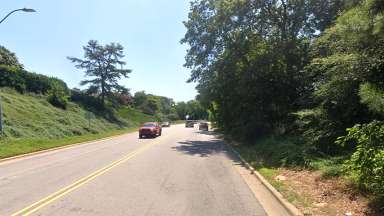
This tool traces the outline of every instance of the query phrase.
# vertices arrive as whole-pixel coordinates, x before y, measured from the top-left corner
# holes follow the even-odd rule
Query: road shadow
[[[144,136],[140,138],[139,136],[138,139],[144,139],[142,140],[147,139],[154,139],[158,137],[156,136],[157,137],[151,136]]]
[[[215,140],[203,141],[195,141],[191,140],[179,142],[177,143],[181,145],[173,147],[172,148],[180,152],[191,155],[196,155],[202,157],[206,157],[210,155],[223,153],[227,153],[227,150],[221,140],[219,140],[213,139]]]
[[[206,131],[198,130],[200,131],[195,132],[199,134],[210,135],[214,135],[214,136],[218,135],[218,133],[214,131]]]
[[[208,157],[216,155],[221,154],[228,158],[229,159],[236,165],[240,165],[244,166],[244,165],[241,161],[233,152],[224,142],[223,140],[219,139],[213,139],[205,141],[195,140],[180,141],[177,146],[171,148],[174,150],[191,156]]]

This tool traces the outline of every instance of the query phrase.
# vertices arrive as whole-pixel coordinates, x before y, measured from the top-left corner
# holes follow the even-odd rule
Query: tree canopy
[[[3,46],[0,46],[0,65],[13,66],[20,68],[23,68],[23,66],[19,61],[16,55]]]
[[[103,104],[104,104],[106,96],[110,96],[113,92],[117,92],[126,91],[127,89],[123,86],[118,83],[121,78],[128,78],[128,74],[132,71],[128,69],[123,69],[123,66],[127,63],[122,60],[124,57],[123,50],[123,46],[117,43],[112,43],[105,45],[100,45],[96,40],[90,40],[87,45],[83,47],[84,51],[84,59],[81,59],[73,57],[67,57],[73,63],[75,63],[76,68],[85,70],[85,75],[92,79],[84,80],[79,84],[84,85],[88,85],[88,93],[93,94],[99,95]]]
[[[215,110],[217,123],[228,132],[247,137],[259,136],[277,129],[285,124],[289,124],[291,113],[303,106],[303,102],[307,100],[313,87],[307,74],[303,73],[303,69],[310,61],[310,47],[311,43],[323,29],[330,25],[337,14],[345,5],[345,1],[303,1],[275,0],[271,1],[257,0],[233,1],[211,0],[192,1],[188,21],[184,22],[187,31],[181,42],[189,45],[190,47],[187,53],[185,66],[192,69],[190,81],[198,82],[199,97],[202,103]],[[251,128],[251,130],[241,130],[241,134],[234,128],[238,127]],[[325,11],[325,7],[331,9]]]

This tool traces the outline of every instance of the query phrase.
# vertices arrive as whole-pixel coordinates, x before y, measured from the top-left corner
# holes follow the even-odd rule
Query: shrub
[[[77,89],[73,89],[71,92],[71,101],[72,101],[79,104],[83,107],[95,112],[102,111],[104,110],[104,107],[101,101],[97,97],[89,95],[88,94]]]
[[[166,119],[168,120],[175,121],[179,119],[177,114],[173,113],[166,115]]]
[[[305,150],[305,146],[302,145],[302,141],[294,137],[282,137],[276,138],[270,137],[268,138],[264,138],[256,141],[256,143],[245,145],[240,145],[236,147],[246,159],[248,159],[261,166],[267,166],[278,167],[283,166],[287,167],[308,166],[310,159]]]
[[[19,92],[23,94],[26,90],[26,85],[25,80],[23,77],[24,73],[23,72],[20,68],[2,65],[0,65],[0,87],[9,87],[13,88]]]
[[[49,91],[48,102],[49,102],[54,106],[59,108],[66,109],[68,101],[68,90],[62,86],[60,82],[56,81],[52,81],[51,84],[51,90]]]
[[[354,127],[347,129],[348,134],[346,136],[338,138],[337,143],[344,145],[356,145],[356,149],[350,159],[345,164],[345,169],[350,172],[351,176],[356,182],[361,189],[367,190],[381,197],[384,197],[384,121],[374,121],[370,123],[362,125],[355,125]]]
[[[133,100],[132,97],[129,92],[125,93],[117,93],[114,95],[116,98],[119,105],[128,106],[132,105],[133,104]]]
[[[54,89],[54,91],[62,90],[64,94],[69,94],[68,88],[65,82],[59,79],[39,74],[29,72],[21,68],[12,66],[0,65],[0,87],[9,87],[14,89],[21,93],[30,92],[38,94],[47,94]]]
[[[66,109],[67,103],[67,101],[66,100],[55,95],[50,95],[48,98],[48,102],[52,105],[59,108]]]
[[[55,94],[51,94],[50,96],[49,94],[47,101],[48,99],[48,102],[54,106],[59,108],[66,109],[67,105],[68,102],[67,97],[66,97],[59,95]]]

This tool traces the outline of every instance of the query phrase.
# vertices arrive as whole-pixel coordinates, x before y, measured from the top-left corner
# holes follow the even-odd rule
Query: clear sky
[[[124,59],[127,63],[127,68],[134,70],[128,79],[121,82],[133,92],[144,90],[149,93],[170,97],[178,101],[186,101],[194,98],[196,94],[195,85],[185,83],[189,76],[189,70],[183,67],[185,53],[187,47],[179,43],[186,30],[181,22],[187,19],[189,7],[189,0],[1,0],[0,7],[0,14],[1,18],[13,9],[26,7],[36,9],[38,13],[26,13],[20,12],[13,15],[0,25],[0,44],[15,52],[21,62],[27,70],[52,76],[62,79],[72,88],[79,87],[79,82],[84,78],[83,72],[76,69],[66,58],[68,56],[83,57],[82,47],[91,39],[95,39],[102,43],[118,42],[124,46],[126,55]]]

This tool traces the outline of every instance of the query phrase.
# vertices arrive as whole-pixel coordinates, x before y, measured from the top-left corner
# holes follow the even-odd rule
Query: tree
[[[10,51],[4,47],[2,46],[0,46],[0,65],[14,66],[19,68],[23,68],[23,65],[19,63],[18,59],[15,54]]]
[[[350,5],[355,4],[359,0],[245,0],[241,1],[213,0],[196,0],[191,3],[191,7],[188,19],[184,24],[187,31],[181,42],[190,45],[185,58],[185,66],[191,69],[190,81],[198,82],[197,89],[199,93],[198,99],[205,108],[209,108],[217,124],[224,132],[243,138],[253,139],[272,133],[282,134],[291,129],[294,121],[291,114],[313,103],[312,99],[314,88],[312,74],[302,71],[312,58],[310,48],[314,40],[321,35],[326,28],[333,24],[340,12]]]
[[[318,123],[314,124],[313,131],[308,140],[311,140],[319,150],[328,153],[334,153],[337,148],[333,141],[338,137],[345,134],[345,129],[352,127],[356,124],[363,124],[375,120],[383,120],[383,103],[381,99],[383,93],[384,85],[383,81],[384,77],[382,72],[384,68],[384,40],[383,21],[381,18],[383,15],[383,10],[380,6],[382,1],[376,0],[365,0],[360,4],[343,13],[336,21],[334,25],[327,29],[312,45],[312,52],[313,58],[309,65],[306,66],[305,72],[314,78],[313,83],[314,88],[313,95],[314,101],[316,105],[315,109],[319,111],[319,115],[314,118]]]
[[[186,103],[187,113],[190,117],[190,119],[196,119],[194,120],[204,119],[208,119],[208,114],[206,110],[201,105],[199,101],[195,100],[191,100]]]
[[[199,101],[195,100],[191,100],[186,103],[184,102],[178,102],[175,106],[175,113],[178,117],[180,119],[185,119],[185,118],[188,114],[189,118],[190,119],[196,119],[194,120],[201,119],[207,119],[208,117],[207,109],[206,109],[202,106],[201,105]]]
[[[123,53],[123,49],[122,45],[113,43],[108,44],[104,46],[99,44],[96,40],[90,40],[87,45],[83,47],[85,53],[84,55],[84,59],[81,59],[73,57],[67,57],[71,62],[76,64],[76,68],[81,69],[85,69],[85,75],[92,79],[84,80],[79,84],[84,85],[88,85],[88,92],[92,94],[96,94],[100,96],[103,106],[105,105],[105,97],[111,95],[115,91],[120,92],[126,90],[126,88],[120,85],[118,81],[122,78],[128,78],[128,74],[132,71],[128,69],[123,69],[123,66],[127,63],[121,60],[124,56]]]
[[[148,98],[141,106],[140,108],[142,109],[144,113],[151,115],[153,115],[157,113],[159,109],[157,101],[153,98]]]
[[[269,132],[287,121],[289,113],[298,108],[299,104],[297,102],[305,90],[302,77],[300,71],[309,60],[309,42],[317,28],[315,24],[309,21],[311,12],[306,9],[310,6],[308,1],[294,1],[282,0],[278,1],[250,0],[240,1],[202,0],[192,2],[188,21],[184,24],[188,30],[181,42],[191,46],[187,53],[185,66],[192,69],[191,80],[199,82],[198,87],[202,104],[207,105],[207,101],[216,102],[217,123],[226,132],[250,138]],[[242,128],[243,134],[233,130]]]
[[[175,103],[174,103],[173,99],[161,96],[159,97],[158,98],[159,102],[159,106],[160,112],[161,112],[166,115],[170,114],[175,111],[174,110]]]
[[[136,108],[138,108],[144,104],[147,100],[148,98],[146,93],[144,92],[146,91],[139,91],[134,94],[133,103]]]
[[[175,107],[176,113],[178,116],[178,118],[184,120],[186,115],[188,114],[187,107],[186,103],[184,102],[178,102]]]

